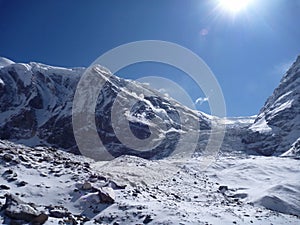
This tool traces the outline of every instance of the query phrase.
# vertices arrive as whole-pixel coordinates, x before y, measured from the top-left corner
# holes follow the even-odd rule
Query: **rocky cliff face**
[[[297,145],[297,140],[300,136],[300,55],[288,71],[286,73],[282,79],[279,86],[275,89],[273,93],[268,99],[255,120],[254,124],[250,127],[249,134],[245,137],[244,141],[248,146],[248,148],[256,151],[265,155],[280,155],[292,148],[296,151]]]

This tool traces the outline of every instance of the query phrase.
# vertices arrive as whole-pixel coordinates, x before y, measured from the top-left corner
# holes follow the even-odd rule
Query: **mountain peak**
[[[4,57],[0,57],[0,68],[5,67],[9,65],[13,64],[16,63],[11,60]]]
[[[300,64],[300,56],[299,54],[296,60],[296,63]]]

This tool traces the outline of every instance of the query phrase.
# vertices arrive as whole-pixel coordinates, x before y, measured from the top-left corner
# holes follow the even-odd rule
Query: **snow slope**
[[[138,223],[142,224],[145,219],[144,215],[148,215],[153,224],[258,224],[296,224],[300,222],[298,216],[288,216],[265,208],[253,203],[241,195],[231,196],[230,191],[223,191],[222,186],[228,184],[226,179],[223,181],[217,181],[215,176],[211,176],[210,171],[202,172],[198,160],[178,161],[166,160],[152,161],[144,160],[134,157],[120,157],[104,165],[96,163],[93,167],[107,176],[120,182],[126,182],[130,184],[128,188],[129,192],[124,194],[120,199],[121,205],[121,209],[127,209],[123,212],[119,207],[111,207],[110,210],[101,212],[96,218],[100,218],[104,223],[111,220],[123,224],[127,223],[132,224]],[[235,180],[240,186],[235,182],[235,187],[247,187],[242,175]],[[222,169],[212,166],[214,172],[222,174]],[[287,176],[294,173],[290,171],[285,174]],[[261,178],[267,178],[269,175],[262,175]],[[260,166],[260,170],[264,170],[264,166]],[[228,188],[232,189],[234,186],[229,185]],[[266,196],[272,194],[265,192]]]
[[[215,181],[229,186],[231,189],[228,193],[234,197],[242,197],[244,201],[251,202],[257,205],[263,206],[272,210],[300,216],[300,186],[299,182],[300,176],[300,164],[299,160],[290,158],[253,156],[249,157],[221,157],[215,164],[208,168],[207,173]]]

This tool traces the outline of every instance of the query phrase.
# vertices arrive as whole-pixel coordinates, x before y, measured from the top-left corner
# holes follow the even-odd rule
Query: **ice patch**
[[[276,106],[273,110],[272,109],[270,113],[273,115],[275,115],[281,111],[285,110],[293,106],[292,105],[292,104],[294,100],[295,99],[291,99],[285,102],[280,104],[281,105],[276,105]]]

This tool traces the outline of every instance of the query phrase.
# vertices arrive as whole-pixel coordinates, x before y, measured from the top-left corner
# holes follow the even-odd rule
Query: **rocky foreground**
[[[1,209],[0,218],[0,223],[5,224],[156,224],[298,224],[300,220],[297,215],[289,215],[270,210],[248,201],[246,192],[241,188],[229,186],[224,178],[221,184],[216,178],[221,178],[218,164],[205,173],[199,170],[199,160],[177,160],[169,161],[165,160],[151,161],[131,156],[123,156],[109,162],[95,162],[81,156],[76,156],[51,148],[39,147],[31,148],[5,141],[0,141],[0,205]]]
[[[56,224],[60,223],[65,224],[65,223],[78,224],[88,221],[101,211],[108,205],[114,203],[115,199],[114,189],[124,189],[125,187],[118,185],[102,176],[90,168],[91,160],[82,157],[78,157],[55,149],[38,147],[34,149],[2,141],[0,143],[0,172],[1,176],[0,181],[1,217],[0,221],[5,224],[22,224],[26,223],[37,224],[52,223]]]

